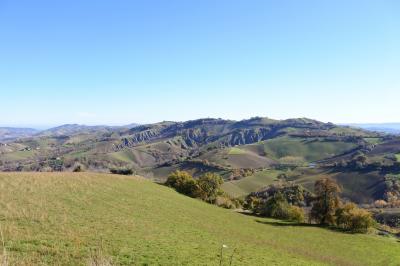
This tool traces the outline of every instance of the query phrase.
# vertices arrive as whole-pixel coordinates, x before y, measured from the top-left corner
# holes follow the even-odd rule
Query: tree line
[[[305,212],[303,207],[311,207],[308,217],[308,222],[322,225],[335,227],[347,231],[358,233],[366,233],[375,223],[371,213],[366,210],[360,208],[355,204],[351,202],[344,202],[340,197],[341,188],[335,181],[329,178],[325,178],[316,181],[314,187],[314,194],[307,192],[301,185],[293,184],[286,184],[276,188],[276,184],[271,186],[264,193],[265,197],[260,196],[260,193],[253,193],[246,197],[244,207],[255,214],[263,216],[294,221],[300,223],[305,222]]]
[[[187,172],[178,170],[169,175],[165,185],[175,189],[178,192],[193,198],[197,198],[209,203],[228,208],[242,208],[256,215],[292,221],[298,223],[305,223],[308,215],[308,223],[312,223],[339,228],[345,231],[357,233],[366,233],[375,223],[371,213],[366,210],[360,208],[355,204],[351,202],[345,202],[340,197],[341,188],[335,181],[329,178],[320,179],[315,182],[314,189],[314,194],[308,191],[298,184],[290,183],[283,183],[273,184],[261,191],[252,193],[247,196],[244,201],[231,198],[222,191],[221,186],[224,182],[222,178],[218,174],[212,173],[207,173],[196,179]],[[310,209],[307,216],[305,209]]]

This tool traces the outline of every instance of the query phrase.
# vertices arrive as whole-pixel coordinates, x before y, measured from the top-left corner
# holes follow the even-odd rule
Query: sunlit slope
[[[400,260],[400,245],[393,240],[370,235],[350,235],[313,227],[290,226],[270,220],[247,216],[223,209],[180,195],[170,189],[139,178],[100,174],[44,173],[0,173],[0,221],[5,243],[6,254],[12,264],[35,265],[39,264],[62,265],[86,265],[94,253],[116,264],[135,265],[220,265],[220,248],[224,244],[230,247],[223,250],[223,265],[229,265],[229,258],[235,248],[232,265],[317,265],[321,264],[344,265],[397,265]]]
[[[337,172],[329,170],[317,168],[300,167],[293,170],[265,170],[257,172],[250,176],[245,177],[239,180],[228,181],[223,184],[223,190],[230,195],[236,197],[243,197],[252,192],[257,191],[275,182],[279,181],[279,174],[285,174],[287,180],[300,184],[310,191],[313,191],[315,182],[322,178],[331,178],[337,181],[342,188],[342,197],[361,204],[370,204],[379,199],[382,199],[385,189],[385,185],[384,180],[380,173],[376,171],[366,172],[361,173],[355,171]]]
[[[250,193],[258,190],[277,181],[278,181],[278,175],[284,171],[272,170],[263,170],[252,175],[238,180],[228,181],[223,184],[222,189],[228,194],[233,197],[242,197],[246,196]]]
[[[289,138],[285,137],[280,137],[282,138],[277,138],[263,142],[263,146],[265,154],[272,157],[280,160],[284,163],[286,158],[286,160],[296,158],[301,161],[308,162],[316,161],[335,156],[339,155],[356,147],[357,146],[355,143],[339,141],[320,141],[316,139]]]

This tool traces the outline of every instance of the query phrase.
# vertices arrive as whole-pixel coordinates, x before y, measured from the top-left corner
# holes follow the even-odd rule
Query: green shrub
[[[236,204],[228,197],[222,196],[217,196],[215,201],[215,205],[228,209],[234,209],[236,208]]]
[[[264,204],[260,206],[260,215],[279,219],[290,219],[290,206],[286,199],[285,198],[281,193],[276,193],[273,197],[269,198]]]
[[[285,197],[282,193],[278,192],[269,198],[265,201],[259,198],[255,197],[246,197],[245,208],[250,210],[254,213],[267,217],[292,221],[300,223],[304,222],[305,218],[304,210],[300,207],[289,204]]]
[[[215,203],[217,196],[222,195],[221,185],[225,182],[223,180],[219,175],[212,173],[206,173],[205,175],[201,176],[197,182],[199,189],[199,197],[203,200],[210,203]]]
[[[247,196],[244,202],[243,207],[245,209],[250,211],[254,213],[259,213],[262,203],[262,199],[256,196],[248,195],[250,196]]]
[[[242,208],[243,208],[244,200],[240,198],[233,198],[235,199],[231,199],[235,205],[237,209]]]
[[[268,186],[259,191],[250,193],[249,197],[257,197],[263,200],[267,200],[272,197],[277,193],[281,193],[289,204],[298,206],[302,206],[309,205],[310,201],[312,200],[312,196],[310,192],[305,189],[300,185],[292,182],[282,182],[275,183]]]
[[[188,173],[184,171],[180,171],[178,170],[170,174],[165,184],[166,185],[173,188],[178,192],[186,195],[192,197],[197,197],[200,193],[199,187],[196,180]]]
[[[231,199],[222,193],[221,186],[224,181],[219,175],[211,173],[207,173],[196,180],[187,172],[177,170],[169,175],[165,185],[175,188],[176,191],[191,197],[199,198],[209,203],[216,204],[217,197],[226,198],[224,201],[228,202],[228,198],[230,203],[220,204],[225,205],[240,206],[240,203],[235,200]]]
[[[305,220],[305,215],[304,211],[301,207],[295,206],[290,206],[289,213],[289,220],[292,221],[299,223],[303,223]]]
[[[234,198],[232,198],[226,195],[221,195],[223,196],[217,196],[215,201],[215,205],[228,209],[237,209],[242,207],[242,203],[240,199]]]
[[[131,175],[133,174],[133,170],[129,168],[113,168],[111,170],[110,168],[110,172],[113,174],[126,175]]]

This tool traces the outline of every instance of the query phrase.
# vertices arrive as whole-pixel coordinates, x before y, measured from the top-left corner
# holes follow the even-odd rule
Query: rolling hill
[[[194,158],[208,161],[212,163],[230,168],[262,168],[283,160],[298,159],[305,162],[322,159],[339,154],[360,144],[364,136],[377,137],[377,133],[369,133],[360,130],[342,127],[309,119],[301,119],[275,120],[264,118],[253,118],[248,120],[236,121],[217,119],[202,119],[184,122],[164,122],[148,125],[144,125],[131,128],[91,127],[76,125],[66,125],[45,131],[34,137],[19,140],[12,144],[19,147],[0,154],[0,159],[3,163],[2,170],[16,170],[14,162],[7,159],[15,152],[37,150],[37,154],[26,154],[25,159],[18,162],[26,170],[37,170],[37,161],[59,157],[70,161],[79,160],[88,166],[107,169],[110,165],[134,167],[137,171],[152,169],[168,165],[175,165]],[[285,153],[282,149],[277,151],[277,146],[284,145],[286,141],[289,150]],[[230,149],[237,146],[236,152]]]
[[[198,200],[186,197],[166,187],[153,183],[142,178],[90,173],[0,173],[0,186],[2,190],[0,197],[0,222],[4,243],[0,258],[7,258],[11,265],[110,265],[110,263],[121,265],[221,265],[294,265],[397,265],[400,260],[400,247],[395,239],[372,235],[347,234],[307,225],[301,226],[269,219],[248,216],[207,204]],[[222,248],[222,263],[220,256]]]
[[[38,133],[40,131],[35,129],[29,128],[20,128],[4,127],[0,127],[0,141],[9,141],[14,140],[19,138],[23,138],[30,137]]]
[[[113,168],[131,168],[135,173],[160,182],[164,181],[170,172],[178,169],[187,171],[197,177],[205,172],[215,172],[222,175],[226,182],[224,187],[228,193],[234,196],[243,196],[278,180],[277,175],[286,174],[292,181],[301,183],[311,189],[316,178],[331,177],[337,180],[344,188],[344,196],[360,203],[369,203],[382,198],[385,192],[384,181],[387,174],[398,174],[394,169],[388,169],[385,165],[393,165],[400,155],[400,137],[344,126],[340,126],[304,118],[281,120],[257,117],[246,120],[237,121],[209,118],[183,122],[173,122],[167,121],[146,125],[120,127],[65,125],[42,132],[34,136],[0,144],[0,171],[71,171],[78,164],[90,171],[107,172]],[[361,169],[355,169],[355,158],[361,155],[365,156],[366,163],[384,165],[384,169],[380,167]],[[337,168],[344,162],[350,162],[347,168]]]

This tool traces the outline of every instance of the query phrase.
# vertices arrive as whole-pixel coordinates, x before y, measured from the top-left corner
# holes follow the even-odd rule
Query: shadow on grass
[[[275,220],[271,221],[261,220],[256,219],[255,222],[262,224],[274,226],[279,227],[308,227],[319,228],[331,231],[344,233],[351,234],[364,234],[362,233],[352,232],[350,231],[335,227],[331,226],[315,224],[305,223],[301,223],[286,221]],[[241,214],[254,217],[272,219],[272,218],[265,217],[248,212],[242,211],[243,212],[238,212]]]
[[[300,223],[285,221],[266,221],[256,220],[257,224],[258,223],[275,226],[280,227],[304,227],[318,228],[330,231],[335,232],[346,234],[357,235],[365,235],[366,233],[367,232],[362,232],[347,230],[333,226],[316,224],[304,223]]]
[[[275,226],[280,227],[306,227],[319,228],[337,232],[349,233],[349,232],[339,228],[321,225],[315,224],[303,223],[299,223],[287,221],[269,221],[259,220],[255,220],[257,223]]]
[[[351,234],[356,235],[358,234],[363,235],[367,233],[360,232],[356,232],[347,230],[332,226],[323,225],[315,224],[303,223],[299,223],[287,221],[273,221],[255,220],[257,223],[274,226],[279,227],[301,227],[305,228],[307,227],[324,229],[330,231],[342,233],[347,234]]]
[[[289,222],[281,221],[270,221],[254,220],[258,223],[270,225],[274,226],[285,227],[311,227],[326,228],[328,228],[320,225],[304,223]]]

